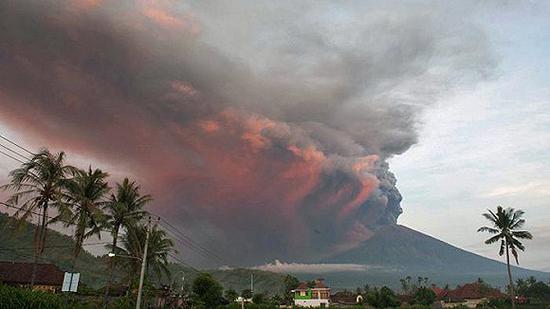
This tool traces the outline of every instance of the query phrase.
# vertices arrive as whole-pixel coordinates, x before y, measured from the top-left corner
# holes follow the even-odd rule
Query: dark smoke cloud
[[[169,216],[210,248],[224,250],[230,263],[257,264],[273,258],[309,260],[351,248],[372,235],[381,225],[394,224],[401,212],[401,197],[386,159],[404,152],[417,141],[416,128],[420,111],[450,90],[472,84],[490,75],[495,62],[482,31],[467,21],[469,7],[443,7],[437,3],[406,5],[392,3],[303,1],[230,2],[194,1],[187,2],[98,0],[56,1],[7,0],[0,3],[0,120],[23,131],[40,145],[61,148],[121,167],[139,179],[157,197],[153,210]]]

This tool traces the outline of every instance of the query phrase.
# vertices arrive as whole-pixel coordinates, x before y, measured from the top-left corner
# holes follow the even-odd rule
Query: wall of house
[[[330,303],[328,299],[312,299],[304,300],[306,299],[301,300],[299,299],[295,299],[295,305],[298,307],[321,307],[323,304],[325,307],[329,307],[329,303]]]

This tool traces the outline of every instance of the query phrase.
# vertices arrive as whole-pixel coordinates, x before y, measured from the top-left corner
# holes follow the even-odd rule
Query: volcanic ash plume
[[[387,159],[406,150],[415,143],[418,113],[455,85],[469,85],[489,75],[494,64],[482,31],[466,21],[468,9],[442,7],[439,2],[423,7],[348,2],[352,5],[318,1],[232,1],[224,5],[208,1],[53,1],[7,0],[0,3],[0,120],[26,134],[35,144],[82,155],[129,173],[155,195],[153,210],[170,218],[207,247],[225,251],[231,263],[256,264],[277,258],[310,260],[357,246],[383,225],[394,224],[402,211],[395,176],[389,170]]]

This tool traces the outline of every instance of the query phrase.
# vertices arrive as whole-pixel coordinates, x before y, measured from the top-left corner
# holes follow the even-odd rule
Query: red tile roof
[[[319,279],[320,280],[315,280],[315,284],[314,288],[327,288],[327,286],[325,285],[323,280]]]
[[[446,297],[453,299],[471,299],[494,298],[500,298],[505,295],[498,290],[477,282],[475,283],[471,283],[460,286],[453,290],[448,291]]]
[[[5,262],[0,261],[0,282],[15,284],[30,284],[31,278],[32,277],[33,263]],[[63,282],[64,274],[58,267],[52,264],[46,264],[38,263],[36,269],[35,284],[46,285],[61,286]]]
[[[316,279],[314,285],[311,289],[326,289],[329,288],[325,285],[323,280],[321,279]],[[294,290],[299,291],[306,291],[311,288],[309,287],[307,282],[301,282],[297,288]]]
[[[299,291],[307,291],[309,287],[308,286],[307,282],[301,282],[297,288],[294,290]]]

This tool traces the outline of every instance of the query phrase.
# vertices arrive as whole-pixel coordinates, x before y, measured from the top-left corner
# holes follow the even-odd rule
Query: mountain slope
[[[7,215],[0,213],[0,261],[33,261],[33,251],[32,247],[35,224],[23,223],[19,229],[15,229],[15,221]],[[226,288],[232,288],[239,291],[250,287],[250,275],[254,273],[255,291],[280,291],[284,290],[283,275],[265,271],[242,269],[231,269],[229,270],[207,270]],[[57,265],[62,270],[71,271],[71,259],[74,242],[72,238],[56,231],[48,229],[46,249],[40,261]],[[84,284],[95,289],[101,288],[105,285],[107,277],[106,261],[83,250],[80,254],[75,266],[76,270],[81,273],[81,279]],[[193,281],[197,274],[187,267],[177,264],[170,264],[169,269],[172,275],[172,280],[163,279],[163,284],[171,284],[176,287],[181,287],[181,279],[183,275],[187,284]]]
[[[474,280],[480,277],[498,286],[504,286],[506,282],[506,269],[503,263],[474,254],[404,226],[398,225],[389,225],[382,228],[371,238],[358,247],[327,259],[325,263],[348,263],[370,265],[374,268],[361,276],[363,281],[370,277],[374,282],[382,278],[391,281],[390,285],[396,285],[400,276],[427,276],[436,282],[443,284],[456,284]],[[514,266],[513,270],[515,278],[533,276],[542,279],[550,279],[550,273],[534,271]],[[337,277],[353,277],[353,274],[341,274]]]

